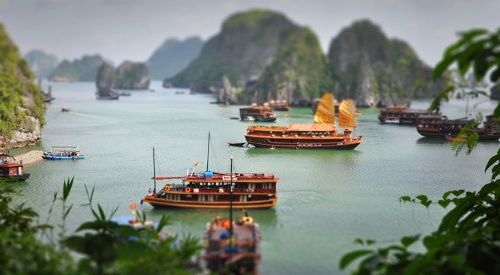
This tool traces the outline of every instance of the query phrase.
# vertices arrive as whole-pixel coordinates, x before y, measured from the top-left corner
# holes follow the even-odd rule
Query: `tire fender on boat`
[[[190,187],[186,187],[185,190],[185,192],[191,192],[191,188]]]
[[[172,186],[170,184],[166,184],[168,185],[165,185],[164,190],[166,192],[168,192],[172,190]]]

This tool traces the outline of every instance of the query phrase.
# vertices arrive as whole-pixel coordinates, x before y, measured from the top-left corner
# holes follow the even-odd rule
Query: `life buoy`
[[[191,188],[190,187],[186,187],[185,190],[185,192],[191,192]]]
[[[243,219],[244,223],[247,224],[252,224],[253,222],[253,218],[248,216],[245,216]]]
[[[166,192],[168,192],[172,190],[172,186],[170,184],[166,184],[168,185],[165,185],[164,190]]]

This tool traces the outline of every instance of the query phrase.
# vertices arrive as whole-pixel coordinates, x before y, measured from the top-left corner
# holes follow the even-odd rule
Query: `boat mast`
[[[230,164],[230,199],[229,216],[230,222],[229,233],[229,237],[230,243],[232,246],[233,232],[233,158],[231,155]]]
[[[156,173],[155,156],[155,148],[153,145],[153,177],[154,183],[154,187],[153,191],[155,195],[156,193]]]
[[[210,132],[209,130],[208,136],[207,151],[207,158],[206,167],[206,171],[208,171],[209,167],[209,161],[210,145]]]

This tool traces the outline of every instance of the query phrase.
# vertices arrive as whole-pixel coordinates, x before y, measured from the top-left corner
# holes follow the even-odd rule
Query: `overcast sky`
[[[368,18],[380,25],[388,36],[406,40],[426,63],[434,65],[441,56],[443,49],[455,39],[457,32],[475,27],[497,28],[500,24],[500,0],[407,0],[356,0],[346,1],[324,0],[254,0],[250,1],[224,0],[46,0],[0,0],[0,22],[4,23],[11,36],[24,54],[31,49],[39,49],[55,54],[60,58],[75,58],[85,54],[98,53],[118,64],[125,59],[143,61],[168,37],[185,38],[194,34],[206,39],[217,33],[223,20],[232,13],[256,7],[267,8],[283,12],[296,23],[311,27],[319,36],[323,49],[327,50],[331,39],[344,27],[361,18]]]

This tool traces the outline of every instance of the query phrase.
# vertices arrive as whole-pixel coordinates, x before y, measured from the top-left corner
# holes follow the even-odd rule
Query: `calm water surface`
[[[89,209],[79,206],[86,202],[84,185],[96,186],[95,200],[109,211],[119,205],[118,214],[127,215],[129,204],[140,200],[152,186],[152,145],[157,149],[157,175],[184,175],[195,161],[200,161],[200,169],[204,168],[208,130],[212,133],[211,170],[229,171],[229,156],[234,155],[236,172],[252,172],[275,173],[279,178],[279,200],[276,209],[249,212],[259,222],[263,232],[261,269],[264,274],[300,274],[308,272],[319,274],[339,273],[338,262],[342,254],[358,247],[352,241],[358,237],[376,239],[386,244],[397,240],[404,235],[428,232],[435,228],[444,212],[436,207],[429,208],[401,204],[398,199],[403,195],[427,194],[432,198],[439,198],[443,192],[452,189],[476,190],[491,176],[483,173],[486,161],[499,147],[498,143],[481,143],[472,155],[455,157],[448,142],[422,139],[413,127],[382,125],[377,123],[377,109],[364,110],[355,134],[364,135],[364,142],[354,151],[322,151],[232,148],[226,145],[228,141],[243,141],[246,127],[251,124],[228,119],[238,115],[238,107],[232,106],[225,107],[209,104],[213,99],[207,95],[175,95],[175,90],[160,89],[160,83],[153,84],[156,92],[140,91],[132,92],[132,97],[122,97],[117,101],[96,101],[94,83],[52,84],[56,100],[48,107],[42,143],[37,147],[47,149],[54,145],[78,145],[88,158],[81,161],[44,161],[27,167],[32,177],[18,188],[25,193],[19,199],[46,214],[54,191],[59,191],[65,178],[75,176],[76,184],[70,198],[75,205],[70,218],[71,227],[90,218]],[[223,211],[199,210],[154,210],[147,204],[142,207],[153,220],[164,214],[171,216],[173,223],[169,228],[172,233],[202,235],[205,225],[214,215],[226,215]],[[288,113],[279,113],[278,124],[285,124],[289,122],[310,123],[313,117],[310,109],[294,109]],[[445,106],[445,112],[451,117],[461,117],[465,102],[453,102]],[[476,106],[475,111],[491,111],[497,102],[485,101]],[[415,102],[413,107],[427,107],[429,102]],[[61,113],[61,107],[71,108],[71,113]]]

